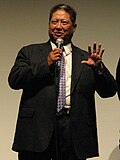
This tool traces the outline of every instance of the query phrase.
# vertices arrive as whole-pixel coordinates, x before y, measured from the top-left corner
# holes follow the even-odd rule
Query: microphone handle
[[[61,49],[62,51],[62,43],[60,42],[58,43],[57,44],[57,48]],[[57,62],[56,60],[56,65],[59,66],[59,62],[61,60],[58,60]]]
[[[60,44],[59,42],[57,47],[60,49],[61,49],[61,42]]]

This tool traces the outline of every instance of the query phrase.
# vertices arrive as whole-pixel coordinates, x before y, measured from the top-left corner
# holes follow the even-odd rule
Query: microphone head
[[[59,49],[61,46],[64,42],[65,41],[61,38],[59,38],[56,40],[56,43],[58,46]]]
[[[57,45],[58,43],[63,44],[64,40],[62,38],[58,38],[56,41]]]

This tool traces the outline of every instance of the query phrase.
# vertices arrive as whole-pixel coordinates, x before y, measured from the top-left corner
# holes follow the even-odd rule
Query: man
[[[119,101],[120,99],[120,58],[117,65],[116,74],[116,80],[118,88],[118,90],[117,90]]]
[[[30,45],[22,48],[19,52],[14,65],[9,76],[9,84],[12,89],[23,89],[23,92],[20,105],[15,137],[12,149],[18,152],[19,160],[84,160],[91,157],[98,156],[98,148],[97,135],[96,118],[94,96],[95,90],[103,98],[114,96],[116,92],[116,84],[113,77],[102,62],[102,56],[104,49],[101,50],[101,44],[97,46],[95,42],[93,45],[93,52],[90,45],[88,48],[89,53],[80,49],[72,44],[71,40],[77,26],[76,21],[76,11],[68,5],[60,4],[53,7],[50,12],[49,23],[49,35],[50,39],[47,43]],[[66,91],[64,96],[66,96],[63,108],[58,110],[58,97],[60,96],[61,90],[59,86],[61,82],[61,78],[60,74],[61,70],[59,64],[65,57]]]

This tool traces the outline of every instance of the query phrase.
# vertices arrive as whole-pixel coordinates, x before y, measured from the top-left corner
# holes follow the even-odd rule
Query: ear
[[[76,22],[73,26],[73,32],[77,31],[76,30],[77,25]]]
[[[75,29],[77,26],[76,22],[73,26]]]

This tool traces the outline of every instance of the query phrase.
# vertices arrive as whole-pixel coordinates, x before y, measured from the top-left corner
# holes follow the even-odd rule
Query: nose
[[[58,22],[56,26],[57,29],[62,29],[62,23],[60,22]]]

